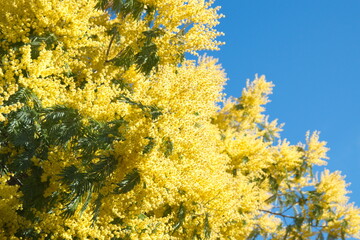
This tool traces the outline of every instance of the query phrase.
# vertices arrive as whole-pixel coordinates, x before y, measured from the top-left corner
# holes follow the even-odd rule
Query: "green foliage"
[[[1,136],[0,143],[3,146],[15,147],[20,151],[16,154],[1,153],[0,169],[3,173],[11,171],[14,175],[9,182],[14,185],[20,185],[20,190],[23,194],[24,203],[23,216],[31,216],[31,208],[42,209],[51,209],[54,202],[59,201],[64,204],[63,215],[70,218],[81,205],[81,212],[86,210],[95,193],[97,197],[94,202],[94,221],[100,211],[102,195],[98,193],[106,180],[114,170],[118,162],[117,158],[111,154],[114,141],[125,141],[125,133],[120,131],[120,127],[128,125],[126,121],[122,118],[107,122],[100,122],[93,119],[83,117],[77,110],[64,106],[56,106],[48,108],[43,108],[34,93],[26,88],[21,88],[4,104],[9,105],[18,102],[26,104],[22,108],[7,115],[8,122],[0,122],[0,132]],[[63,169],[60,175],[60,180],[69,191],[65,193],[54,192],[51,196],[44,197],[44,192],[48,185],[48,181],[42,181],[40,176],[44,173],[41,168],[34,165],[32,158],[37,158],[41,161],[46,161],[49,150],[55,146],[72,150],[79,160],[74,164]],[[114,192],[123,194],[132,190],[140,181],[140,173],[135,169],[118,184]],[[156,107],[148,107],[127,99],[129,104],[135,105],[146,111],[149,118],[159,115]],[[28,104],[33,104],[32,108]]]
[[[145,117],[149,117],[153,120],[155,120],[161,116],[162,114],[161,109],[156,106],[152,105],[150,106],[144,105],[140,102],[136,102],[124,95],[120,95],[117,99],[118,100],[129,104],[135,106],[139,108],[145,113]]]
[[[66,144],[74,137],[79,135],[81,131],[81,117],[77,110],[69,108],[65,106],[57,106],[45,109],[44,109],[41,114],[43,118],[42,121],[42,127],[44,130],[44,134],[48,141],[53,144],[62,146],[66,147]]]
[[[129,46],[125,48],[114,58],[109,61],[114,63],[117,66],[123,67],[127,69],[134,64],[136,64],[138,70],[142,71],[145,75],[149,75],[153,69],[157,69],[157,65],[159,64],[160,59],[157,53],[157,47],[153,40],[153,39],[159,37],[165,33],[160,28],[156,28],[143,32],[144,37],[138,41],[143,42],[141,49],[137,52]],[[114,35],[118,34],[116,31]]]
[[[166,204],[165,209],[163,213],[163,217],[167,217],[170,213],[171,215],[172,209],[172,207],[168,204]]]
[[[9,99],[3,104],[6,106],[7,106],[18,103],[18,102],[26,104],[31,104],[33,105],[35,109],[37,109],[41,108],[41,103],[40,101],[34,93],[29,89],[24,87],[20,87],[18,91],[15,94],[11,95]]]
[[[104,10],[110,9],[114,12],[118,14],[122,14],[122,16],[132,15],[135,19],[139,19],[140,18],[142,13],[145,9],[145,5],[140,1],[136,0],[99,0],[99,1],[96,6],[98,8]]]
[[[211,229],[208,218],[210,217],[208,216],[210,215],[206,214],[204,222],[204,233],[205,239],[207,239],[211,237]]]
[[[150,137],[146,137],[147,140],[148,138],[149,142],[144,148],[142,153],[145,154],[149,153],[153,148],[154,148],[155,144],[154,138]]]
[[[41,175],[43,171],[38,167],[33,166],[29,174],[17,174],[16,176],[19,182],[20,190],[23,194],[23,200],[24,206],[23,204],[24,211],[23,209],[24,216],[31,219],[32,215],[31,208],[39,209],[49,209],[51,203],[52,205],[51,199],[43,197],[44,192],[48,186],[48,182],[41,182]]]
[[[260,232],[256,227],[249,235],[247,238],[247,240],[255,240],[260,234]]]
[[[143,32],[144,37],[137,41],[143,43],[139,51],[135,50],[130,46],[127,46],[118,53],[116,57],[106,62],[113,62],[117,66],[123,67],[127,69],[134,64],[136,64],[138,70],[142,72],[146,75],[149,75],[152,70],[157,69],[160,59],[157,53],[157,47],[153,40],[155,38],[162,36],[165,32],[159,28],[151,28],[151,29]],[[143,19],[147,19],[149,28],[151,27],[155,14],[155,8],[149,5],[146,5],[140,1],[136,0],[115,0],[111,1],[107,0],[100,0],[97,5],[97,8],[110,11],[112,14],[116,14],[124,18],[130,15],[136,20]],[[109,51],[114,40],[114,39],[119,38],[120,34],[117,29],[116,24],[108,34],[112,36],[112,39],[109,46]]]
[[[116,66],[120,66],[126,68],[124,69],[129,69],[135,62],[135,55],[136,55],[133,49],[129,46],[125,48],[116,56],[116,57],[111,60]]]
[[[49,32],[41,36],[33,35],[30,38],[31,42],[29,43],[31,47],[31,55],[32,59],[37,59],[39,56],[39,47],[43,44],[47,45],[46,46],[46,49],[53,49],[57,46],[58,42],[58,38],[52,33]]]
[[[165,157],[169,157],[172,153],[173,149],[173,144],[171,140],[169,139],[171,138],[167,138],[166,140],[165,138],[162,144],[163,149]]]
[[[46,49],[48,50],[53,49],[58,45],[59,41],[57,36],[50,32],[47,32],[41,35],[37,35],[32,30],[29,34],[30,41],[29,43],[25,43],[21,41],[11,43],[10,45],[10,49],[15,50],[13,51],[18,52],[21,47],[28,45],[30,45],[31,49],[31,58],[36,60],[39,56],[40,52],[39,50],[41,45],[45,45]],[[2,56],[9,53],[9,52],[0,47],[0,56]],[[0,62],[0,66],[2,65]],[[2,41],[1,38],[0,41]]]
[[[181,203],[178,210],[177,215],[175,222],[175,224],[173,226],[173,233],[179,229],[183,224],[185,220],[186,213],[186,209],[183,203]]]
[[[127,125],[127,122],[121,118],[106,123],[93,120],[89,120],[88,125],[82,127],[81,131],[82,135],[78,139],[74,148],[79,151],[81,151],[82,159],[84,163],[90,162],[93,158],[98,157],[95,153],[99,150],[112,150],[112,145],[113,141],[121,141],[125,140],[124,134],[119,131],[120,126]]]
[[[117,184],[118,186],[115,190],[114,192],[118,194],[124,194],[132,190],[140,181],[140,175],[137,169],[133,169],[132,172],[128,173],[121,182]]]

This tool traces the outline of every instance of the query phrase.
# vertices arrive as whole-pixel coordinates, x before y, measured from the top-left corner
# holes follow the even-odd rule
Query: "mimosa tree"
[[[307,134],[305,144],[293,145],[278,135],[281,129],[276,120],[269,122],[263,107],[268,101],[273,85],[262,76],[249,83],[239,98],[226,98],[222,91],[227,78],[216,60],[206,56],[198,57],[198,61],[186,60],[185,53],[197,56],[199,50],[217,50],[222,43],[215,40],[221,33],[214,28],[222,16],[212,1],[198,0],[1,0],[0,5],[0,239],[254,239],[260,236],[270,239],[334,239],[360,236],[360,210],[348,202],[346,184],[339,172],[323,171],[318,178],[313,175],[312,166],[325,165],[327,148],[316,132]]]

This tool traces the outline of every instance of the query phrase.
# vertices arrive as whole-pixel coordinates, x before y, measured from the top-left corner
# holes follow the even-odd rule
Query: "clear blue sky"
[[[221,40],[226,41],[226,45],[221,47],[221,52],[212,52],[208,54],[217,57],[227,73],[229,80],[225,91],[228,95],[239,96],[247,78],[253,79],[256,73],[263,74],[276,85],[271,100],[267,107],[267,112],[272,120],[277,118],[286,124],[281,136],[288,139],[294,144],[304,140],[306,131],[320,130],[322,139],[328,142],[330,160],[327,168],[331,170],[341,170],[347,181],[352,183],[349,189],[353,192],[349,197],[360,207],[360,29],[360,0],[218,0],[215,4],[222,6],[221,12],[226,15],[218,28],[226,34]]]

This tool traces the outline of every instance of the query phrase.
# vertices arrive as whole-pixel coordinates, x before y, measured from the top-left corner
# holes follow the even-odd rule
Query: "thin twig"
[[[266,210],[262,210],[262,208],[260,211],[275,215],[283,217],[288,218],[296,219],[296,217],[287,215],[285,215],[282,213],[277,213]]]
[[[110,41],[109,45],[107,49],[106,54],[105,62],[108,62],[108,56],[110,52],[111,47],[113,42],[114,41],[117,34],[118,33],[114,33]]]

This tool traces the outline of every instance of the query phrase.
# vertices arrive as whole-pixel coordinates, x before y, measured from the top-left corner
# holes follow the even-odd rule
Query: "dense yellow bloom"
[[[0,212],[1,216],[0,221],[0,238],[4,239],[8,236],[13,236],[9,238],[12,239],[16,239],[14,236],[15,233],[21,224],[23,224],[24,219],[18,215],[16,211],[20,210],[22,209],[22,205],[19,199],[21,195],[18,191],[18,186],[9,186],[6,182],[10,180],[10,176],[4,175],[0,176]]]
[[[199,50],[216,50],[221,43],[214,39],[222,34],[214,29],[222,15],[218,13],[220,7],[213,7],[213,1],[197,0],[133,0],[133,13],[124,4],[122,11],[112,18],[105,11],[95,9],[97,0],[2,0],[0,4],[0,136],[7,140],[0,139],[0,239],[27,239],[35,236],[39,239],[245,239],[257,234],[270,236],[274,239],[305,237],[309,238],[315,235],[305,220],[318,221],[320,228],[334,236],[344,235],[359,237],[360,221],[359,209],[348,203],[346,183],[338,173],[324,172],[318,182],[311,174],[312,165],[325,165],[327,149],[316,132],[306,137],[306,145],[294,145],[280,137],[281,126],[263,113],[273,86],[263,75],[248,82],[240,98],[226,98],[222,91],[227,79],[217,60],[206,56],[199,57],[197,61],[181,59],[186,52],[197,55]],[[298,211],[296,228],[286,227],[284,207]],[[156,64],[145,71],[141,68],[152,58]],[[38,204],[37,199],[45,200],[43,206]],[[27,188],[36,185],[33,192]]]
[[[326,143],[327,142],[321,141],[323,142],[319,142],[319,132],[314,132],[310,137],[310,133],[308,132],[306,136],[306,141],[308,146],[307,155],[308,160],[311,164],[318,165],[326,165],[326,161],[322,160],[325,159],[329,159],[326,155],[326,153],[329,149],[325,147]]]
[[[243,90],[241,98],[235,99],[229,98],[224,104],[224,106],[220,112],[217,116],[216,124],[217,123],[221,129],[228,128],[229,125],[238,130],[253,130],[255,127],[257,130],[257,124],[263,123],[266,126],[270,126],[276,136],[276,132],[280,131],[279,127],[276,127],[276,121],[269,124],[265,115],[261,114],[265,109],[262,105],[268,103],[269,101],[267,96],[272,93],[273,83],[265,81],[265,76],[261,76],[260,78],[256,77],[253,82],[247,81],[246,88]]]
[[[317,191],[321,193],[324,193],[322,197],[325,202],[329,204],[345,204],[348,200],[348,198],[344,196],[349,192],[345,189],[348,184],[345,183],[344,179],[340,174],[339,172],[330,173],[327,169],[321,174],[321,178],[319,183],[317,187]]]

